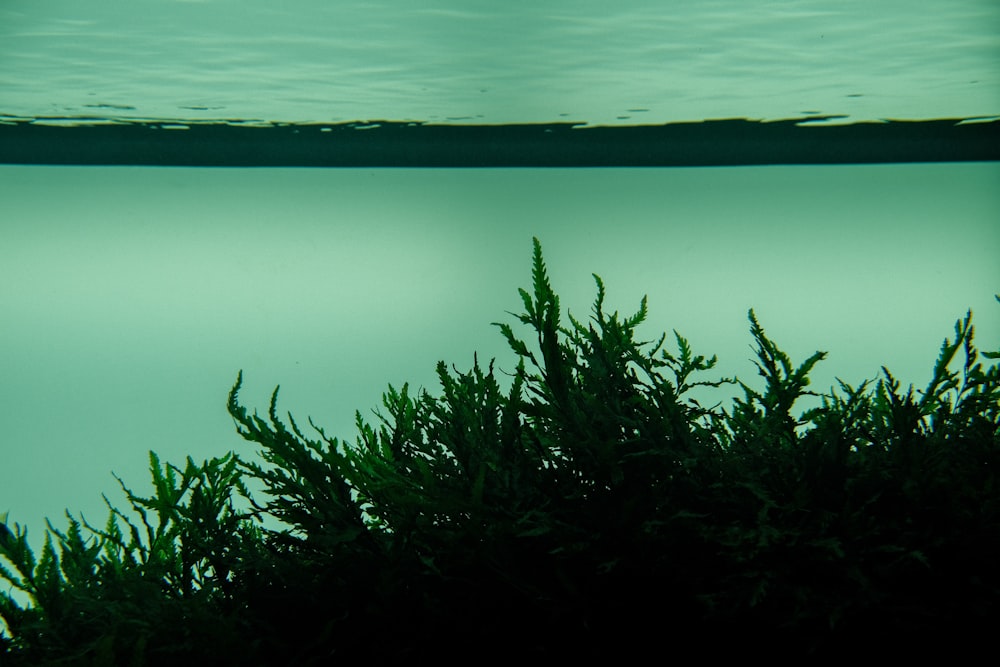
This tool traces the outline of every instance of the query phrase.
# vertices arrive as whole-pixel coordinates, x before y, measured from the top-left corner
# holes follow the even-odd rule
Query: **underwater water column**
[[[99,525],[107,515],[100,493],[122,500],[111,470],[146,493],[148,449],[167,461],[199,460],[243,447],[223,404],[238,369],[244,370],[243,397],[259,406],[280,382],[282,405],[352,442],[354,410],[368,416],[388,382],[437,390],[434,367],[438,359],[468,369],[475,353],[512,372],[514,359],[493,323],[520,306],[516,288],[528,285],[532,235],[542,241],[554,286],[575,318],[586,318],[595,291],[591,272],[604,278],[608,309],[631,313],[645,293],[649,298],[648,340],[676,328],[701,353],[719,355],[718,374],[756,381],[746,314],[752,306],[769,334],[799,363],[817,349],[830,352],[812,375],[815,391],[827,391],[838,376],[853,385],[876,376],[884,363],[905,383],[926,384],[941,341],[970,306],[983,349],[997,348],[1000,314],[992,295],[1000,291],[1000,198],[996,163],[971,164],[681,169],[533,170],[287,170],[0,167],[2,362],[0,401],[6,426],[0,446],[5,482],[0,488],[0,508],[29,528],[39,548],[46,516],[63,529],[65,508]],[[727,401],[725,392],[704,395],[706,401]]]

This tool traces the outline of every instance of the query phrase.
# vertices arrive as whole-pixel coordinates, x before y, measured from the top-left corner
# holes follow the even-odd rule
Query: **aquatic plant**
[[[984,644],[1000,602],[1000,484],[1000,351],[980,353],[974,346],[971,312],[955,324],[954,340],[944,340],[926,389],[903,391],[887,368],[880,379],[817,394],[808,390],[810,371],[826,356],[819,351],[798,366],[767,336],[752,309],[749,318],[762,389],[733,378],[700,379],[716,365],[679,334],[645,342],[635,337],[648,312],[645,297],[631,316],[605,312],[605,283],[595,275],[597,294],[589,321],[563,320],[537,238],[532,253],[532,291],[519,290],[524,312],[511,314],[533,334],[522,340],[509,323],[496,323],[517,359],[507,391],[500,389],[495,361],[461,370],[438,363],[439,394],[389,386],[373,425],[356,413],[357,436],[352,443],[330,436],[310,419],[308,434],[291,415],[279,416],[277,387],[265,414],[250,413],[239,401],[242,372],[229,394],[228,407],[241,437],[258,447],[256,459],[230,455],[179,468],[149,457],[155,495],[140,498],[120,482],[136,519],[113,507],[103,529],[72,518],[65,533],[49,525],[44,548],[36,560],[22,526],[0,521],[1,577],[32,598],[27,608],[0,592],[0,614],[9,630],[0,641],[2,664],[158,664],[193,658],[252,665],[324,664],[331,658],[379,660],[477,655],[615,657],[694,649],[702,656],[850,655],[875,643],[892,644],[897,655],[963,639],[967,648]],[[736,383],[744,393],[728,407],[704,407],[688,395],[691,389]],[[803,395],[821,396],[821,405],[793,417],[794,404]],[[246,488],[251,479],[264,489],[256,498]]]
[[[135,494],[116,476],[136,518],[130,518],[104,498],[110,511],[105,527],[95,527],[66,513],[70,527],[62,533],[49,522],[41,555],[36,559],[27,541],[28,528],[15,524],[12,532],[4,522],[5,538],[0,539],[0,553],[14,569],[0,567],[0,577],[30,597],[31,605],[23,609],[10,594],[0,594],[0,612],[9,632],[0,650],[14,664],[63,664],[68,660],[80,661],[73,664],[151,664],[146,654],[181,655],[196,648],[201,655],[224,657],[240,638],[238,608],[234,593],[237,571],[261,545],[261,531],[232,507],[233,494],[247,495],[234,454],[196,464],[189,456],[184,469],[161,463],[154,452],[148,453],[155,495],[147,498]]]

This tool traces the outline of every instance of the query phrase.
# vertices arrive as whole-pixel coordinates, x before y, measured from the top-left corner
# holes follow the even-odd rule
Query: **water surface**
[[[375,119],[488,124],[569,120],[605,124],[640,124],[711,118],[789,118],[807,113],[842,114],[852,120],[989,116],[1000,113],[1000,6],[993,0],[790,0],[748,3],[742,0],[635,0],[620,3],[592,0],[514,0],[504,3],[468,0],[332,2],[317,0],[277,3],[267,0],[135,0],[130,2],[9,0],[0,7],[0,113],[18,116],[89,116],[123,118],[245,119],[324,122]]]

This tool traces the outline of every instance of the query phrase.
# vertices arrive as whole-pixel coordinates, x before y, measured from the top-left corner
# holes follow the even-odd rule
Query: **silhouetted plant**
[[[532,291],[519,290],[524,311],[513,316],[534,333],[526,342],[507,323],[496,323],[517,358],[508,390],[501,390],[493,361],[464,372],[438,363],[439,395],[389,386],[373,425],[356,413],[357,436],[352,444],[330,436],[310,419],[309,435],[291,417],[278,417],[276,388],[264,417],[240,405],[241,372],[227,402],[240,436],[260,447],[258,462],[231,455],[179,469],[150,456],[154,496],[138,497],[119,480],[138,522],[113,507],[104,529],[72,519],[65,534],[50,526],[38,561],[27,545],[26,529],[0,521],[0,553],[14,566],[0,575],[33,600],[27,609],[0,593],[0,614],[9,629],[0,656],[14,664],[155,664],[194,656],[244,664],[325,664],[331,658],[378,660],[469,655],[470,645],[493,654],[626,657],[691,645],[705,657],[766,648],[770,655],[850,654],[875,640],[974,638],[997,614],[1000,586],[994,563],[1000,554],[1000,369],[983,365],[974,346],[970,313],[956,324],[954,341],[945,340],[926,390],[905,392],[886,368],[881,380],[819,394],[809,390],[809,373],[826,355],[819,351],[797,366],[766,334],[751,309],[749,318],[763,390],[731,378],[696,379],[715,366],[675,331],[676,353],[635,336],[648,311],[645,297],[631,316],[605,312],[605,284],[595,275],[597,294],[589,322],[563,321],[536,238],[532,258]],[[744,390],[730,408],[700,406],[687,392],[734,382]],[[794,417],[794,405],[801,396],[819,396],[821,404]],[[243,479],[260,483],[264,500],[250,496]],[[965,357],[960,371],[949,370],[961,349]],[[233,508],[237,495],[250,504],[244,512]],[[268,516],[278,527],[257,525]]]
[[[194,650],[205,656],[235,656],[241,633],[238,603],[233,593],[240,568],[260,546],[262,532],[232,507],[233,490],[247,496],[233,454],[195,465],[190,456],[184,469],[161,464],[156,454],[149,452],[155,494],[148,498],[137,496],[118,479],[138,520],[134,521],[104,498],[110,510],[105,527],[97,528],[67,513],[70,528],[63,533],[49,523],[44,546],[37,561],[27,541],[27,529],[16,524],[0,545],[0,552],[15,569],[0,568],[0,576],[29,596],[32,604],[24,609],[8,594],[0,594],[0,613],[10,633],[6,648],[13,661],[34,665],[64,663],[67,659],[93,665],[157,664]]]

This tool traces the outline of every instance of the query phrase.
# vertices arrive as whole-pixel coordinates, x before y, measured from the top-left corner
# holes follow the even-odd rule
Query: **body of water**
[[[373,119],[485,124],[572,121],[600,124],[647,124],[710,118],[787,118],[809,113],[845,115],[849,120],[989,116],[1000,113],[1000,8],[994,0],[780,0],[748,4],[740,0],[634,0],[619,3],[591,0],[516,0],[501,3],[472,0],[338,2],[308,0],[280,3],[262,0],[137,0],[130,2],[59,0],[6,0],[0,7],[0,113],[20,117],[54,116],[331,122]]]
[[[516,361],[494,325],[522,307],[516,288],[530,286],[531,238],[539,237],[561,303],[582,321],[595,296],[592,271],[606,281],[608,310],[631,313],[649,295],[648,340],[676,328],[700,354],[720,356],[717,377],[733,374],[758,387],[746,311],[753,307],[766,332],[799,364],[817,349],[830,352],[813,373],[813,390],[875,378],[884,364],[905,384],[926,385],[943,338],[971,306],[981,349],[1000,349],[1000,166],[995,163],[680,169],[413,170],[225,169],[0,166],[0,512],[29,527],[39,548],[47,516],[61,529],[66,508],[100,525],[107,516],[101,493],[123,506],[112,469],[140,495],[148,494],[147,450],[176,463],[249,450],[226,412],[226,397],[240,369],[244,371],[243,403],[264,411],[274,385],[282,384],[280,408],[353,442],[355,409],[369,418],[388,382],[435,390],[438,359],[468,370],[475,353],[509,371]],[[0,4],[0,119],[61,118],[328,122],[376,119],[485,124],[567,121],[619,125],[725,118],[776,118],[838,113],[844,122],[888,118],[990,117],[1000,115],[1000,6],[993,0],[862,0],[561,2],[554,0],[395,2],[216,0],[7,0]]]
[[[690,340],[696,353],[719,354],[719,373],[757,383],[747,312],[753,307],[768,334],[799,364],[818,349],[830,354],[813,372],[813,389],[826,392],[840,378],[854,385],[877,377],[883,364],[905,383],[926,386],[941,342],[971,306],[982,349],[1000,349],[1000,226],[1000,166],[990,164],[570,170],[367,170],[0,167],[0,218],[3,222],[0,270],[0,417],[4,424],[0,508],[40,532],[47,515],[60,526],[66,508],[99,522],[106,516],[100,492],[121,500],[110,470],[145,490],[148,449],[166,461],[201,460],[234,449],[251,456],[224,407],[238,370],[244,370],[243,401],[264,411],[274,385],[282,384],[281,408],[323,424],[329,432],[353,442],[355,409],[370,417],[388,383],[437,390],[435,365],[440,359],[466,371],[476,354],[512,372],[516,359],[492,322],[512,322],[521,305],[516,288],[530,288],[531,237],[538,236],[564,308],[585,320],[595,297],[594,272],[608,285],[607,309],[631,313],[648,294],[650,314],[644,340],[675,329]],[[705,394],[703,401],[727,400],[731,392]]]

